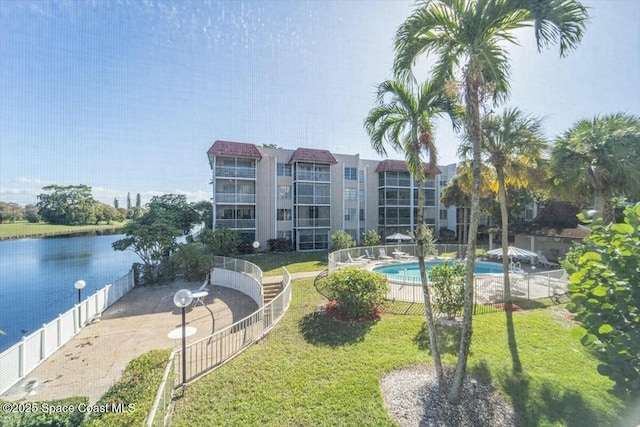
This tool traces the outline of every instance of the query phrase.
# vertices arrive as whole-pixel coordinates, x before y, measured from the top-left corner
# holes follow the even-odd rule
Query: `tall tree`
[[[387,155],[385,142],[391,145],[394,150],[404,153],[408,169],[411,175],[418,183],[418,211],[415,231],[419,264],[431,350],[440,384],[444,386],[444,376],[436,338],[436,330],[424,263],[425,253],[424,249],[427,232],[424,222],[424,182],[427,176],[434,176],[437,172],[437,151],[434,143],[432,122],[436,116],[449,114],[456,126],[458,113],[455,103],[429,81],[417,87],[417,93],[413,93],[410,88],[399,81],[385,81],[378,86],[377,106],[371,110],[365,121],[365,128],[370,135],[373,148],[381,155]],[[428,160],[428,166],[423,160],[424,155]]]
[[[134,205],[138,208],[142,208],[141,199],[140,193],[137,193],[136,196],[136,205]]]
[[[484,117],[482,123],[482,130],[483,138],[481,144],[483,158],[494,168],[500,209],[502,240],[503,279],[505,308],[509,346],[512,356],[514,371],[518,372],[522,370],[517,348],[512,312],[513,311],[509,269],[508,238],[509,219],[507,193],[507,186],[514,188],[527,188],[531,183],[543,181],[542,165],[543,161],[543,155],[547,148],[538,119],[526,116],[519,109],[507,109],[499,116],[489,115]],[[467,138],[460,148],[460,152],[464,157],[473,149]]]
[[[130,210],[132,208],[130,192],[127,193],[126,202],[126,206],[127,210]]]
[[[587,9],[575,0],[424,0],[399,28],[396,35],[394,70],[397,76],[408,78],[412,76],[412,68],[416,60],[424,54],[434,59],[433,71],[437,82],[443,86],[448,81],[455,81],[457,71],[464,94],[466,132],[473,147],[473,186],[467,256],[467,274],[465,286],[465,304],[459,354],[453,381],[449,393],[449,402],[459,403],[470,348],[472,331],[473,287],[479,208],[481,152],[481,129],[480,108],[484,96],[492,97],[496,103],[508,94],[509,61],[507,45],[516,43],[515,30],[524,27],[534,27],[538,50],[553,43],[559,43],[561,57],[577,46],[582,37],[587,17]]]
[[[52,224],[77,225],[95,224],[95,201],[92,196],[92,191],[90,186],[81,184],[65,186],[53,185],[43,187],[44,193],[38,195],[39,202],[37,204],[41,216],[43,220]]]
[[[583,203],[592,200],[598,217],[602,216],[605,223],[613,222],[613,197],[627,197],[640,201],[640,117],[624,113],[618,113],[612,115],[598,116],[591,120],[581,120],[556,140],[551,152],[553,182],[557,195],[563,198]]]

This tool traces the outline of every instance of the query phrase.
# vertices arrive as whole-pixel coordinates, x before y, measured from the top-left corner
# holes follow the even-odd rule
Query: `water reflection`
[[[123,237],[122,235],[96,235],[92,236],[10,240],[0,242],[0,329],[5,331],[7,335],[0,335],[0,352],[19,340],[24,334],[29,334],[73,306],[77,301],[77,292],[73,286],[76,280],[83,279],[88,284],[82,293],[83,299],[123,275],[129,270],[132,263],[139,260],[136,255],[129,251],[113,251],[111,243]]]

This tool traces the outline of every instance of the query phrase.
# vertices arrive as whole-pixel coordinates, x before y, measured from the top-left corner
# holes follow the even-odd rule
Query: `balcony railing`
[[[215,219],[216,228],[225,228],[246,229],[256,229],[256,223],[255,219]]]
[[[256,168],[241,167],[216,166],[215,173],[215,177],[238,178],[256,178]]]
[[[305,181],[326,182],[330,181],[330,172],[321,172],[301,171],[297,171],[296,176],[297,180]]]
[[[225,193],[215,193],[215,203],[229,203],[233,204],[244,203],[248,203],[252,204],[255,203],[255,194],[247,194]]]
[[[330,227],[330,218],[298,218],[296,221],[296,227]]]
[[[295,202],[297,204],[320,205],[331,205],[331,196],[317,196],[297,195]]]

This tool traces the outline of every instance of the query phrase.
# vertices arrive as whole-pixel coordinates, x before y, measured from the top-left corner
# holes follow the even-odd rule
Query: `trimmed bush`
[[[124,371],[120,380],[109,389],[96,404],[97,407],[119,408],[120,411],[94,412],[89,415],[85,426],[95,427],[138,426],[143,424],[152,406],[166,366],[171,349],[164,350],[153,350],[138,357],[129,362]]]
[[[382,274],[351,267],[346,268],[335,271],[328,276],[326,287],[328,298],[337,302],[338,306],[338,311],[352,318],[356,318],[365,317],[375,313],[378,306],[382,304],[388,291],[388,286],[386,277]]]
[[[357,246],[352,236],[344,231],[341,230],[331,235],[331,251],[335,251],[343,249],[351,248]]]
[[[466,265],[463,263],[451,263],[453,264],[443,263],[445,264],[432,266],[428,274],[433,290],[432,301],[438,312],[446,314],[448,319],[454,319],[457,314],[462,310],[464,303],[464,288],[466,276]]]
[[[268,247],[268,251],[273,252],[288,252],[293,251],[293,246],[290,239],[280,238],[275,239],[269,239],[267,242]]]
[[[15,402],[7,402],[0,400],[0,404],[3,404],[3,409],[0,413],[0,426],[5,427],[75,427],[81,425],[85,414],[84,408],[88,405],[88,397],[72,397],[63,399],[37,402],[27,402],[23,401]],[[15,406],[16,411],[12,411],[11,404]],[[10,405],[7,409],[5,404]]]

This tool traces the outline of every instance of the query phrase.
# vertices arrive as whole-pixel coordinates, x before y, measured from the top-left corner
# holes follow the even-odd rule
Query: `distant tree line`
[[[23,207],[16,203],[0,201],[0,223],[12,223],[25,220],[32,223],[37,223],[43,221],[51,224],[74,225],[89,225],[103,223],[121,222],[126,219],[133,219],[141,217],[145,211],[141,204],[141,198],[139,192],[136,197],[136,205],[131,207],[131,196],[127,193],[127,208],[119,207],[118,200],[114,198],[114,206],[109,205],[98,201],[93,198],[91,187],[83,184],[66,186],[54,185],[43,187],[43,192],[37,196],[38,200],[37,204],[29,204]]]

